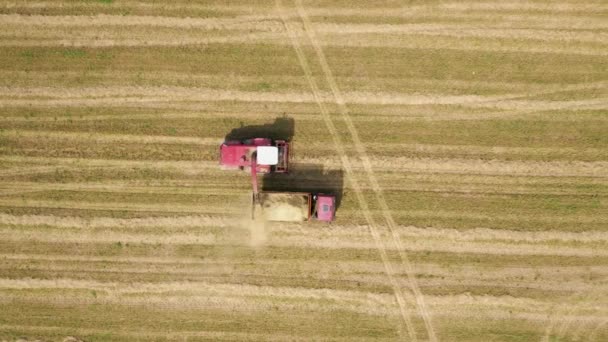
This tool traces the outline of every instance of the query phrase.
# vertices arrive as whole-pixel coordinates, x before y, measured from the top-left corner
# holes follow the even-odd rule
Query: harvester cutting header
[[[241,141],[237,140],[227,140],[220,147],[220,164],[223,169],[250,170],[253,190],[252,201],[252,218],[260,217],[270,221],[303,221],[314,219],[321,221],[333,221],[335,214],[335,196],[327,194],[313,194],[305,192],[259,192],[257,173],[287,173],[289,168],[289,143],[284,140],[274,140],[267,138],[253,138]]]

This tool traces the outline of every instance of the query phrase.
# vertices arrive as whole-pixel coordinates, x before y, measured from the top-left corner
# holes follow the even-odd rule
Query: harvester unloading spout
[[[258,202],[259,194],[258,186],[257,173],[257,154],[255,151],[251,156],[251,178],[253,189],[253,199],[254,205]]]

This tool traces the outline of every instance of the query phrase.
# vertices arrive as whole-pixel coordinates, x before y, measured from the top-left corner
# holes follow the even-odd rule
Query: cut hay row
[[[248,291],[247,286],[197,283],[190,283],[198,287],[195,291],[176,284],[150,284],[149,290],[129,289],[109,284],[68,280],[64,282],[59,281],[55,282],[41,283],[23,281],[10,283],[2,280],[2,288],[19,288],[23,290],[8,297],[15,301],[28,299],[36,302],[37,293],[28,294],[28,289],[52,289],[65,290],[70,288],[95,290],[98,294],[95,298],[88,293],[66,297],[59,291],[55,294],[46,294],[46,301],[61,305],[79,302],[86,304],[95,304],[114,305],[118,304],[151,307],[163,305],[167,308],[185,308],[194,309],[207,306],[210,310],[222,309],[221,304],[226,303],[225,310],[237,310],[240,305],[242,310],[252,312],[267,310],[273,306],[285,310],[321,311],[334,312],[340,308],[369,315],[380,316],[396,315],[398,313],[390,309],[393,299],[386,295],[379,295],[357,298],[357,294],[351,291],[341,292],[298,293],[295,289],[267,288],[257,286]],[[537,300],[487,296],[479,298],[462,296],[454,298],[450,296],[429,296],[429,303],[441,311],[441,316],[458,315],[458,311],[449,309],[456,303],[464,307],[475,308],[487,316],[487,311],[500,315],[499,311],[492,310],[497,306],[507,307],[512,310],[512,314],[532,319],[547,308],[550,304]],[[600,310],[592,300],[581,302],[579,310],[584,312],[586,310],[595,312],[600,315],[606,315],[605,311]],[[602,319],[595,316],[582,314],[579,319],[600,322]],[[264,303],[266,295],[275,299],[291,299],[284,302],[276,301],[271,305]],[[154,294],[162,295],[165,291],[169,293],[179,293],[174,295],[164,295],[163,300],[159,300]],[[540,315],[534,319],[545,320]],[[141,291],[148,295],[142,297]]]
[[[231,272],[241,272],[249,274],[241,281],[248,283],[247,277],[259,277],[267,273],[273,277],[281,277],[273,272],[283,269],[292,269],[307,273],[314,272],[310,265],[282,260],[267,261],[260,265],[248,265],[244,263],[236,263],[229,259],[216,259],[194,263],[184,264],[178,259],[171,263],[143,262],[130,258],[88,258],[82,257],[69,259],[30,255],[17,258],[2,256],[3,264],[13,263],[15,268],[31,270],[32,274],[41,274],[45,273],[62,274],[67,277],[80,273],[79,277],[72,279],[64,278],[65,282],[82,283],[95,279],[103,279],[100,274],[112,274],[152,276],[150,287],[156,286],[159,290],[139,291],[141,293],[148,292],[161,294],[170,290],[161,290],[166,287],[162,275],[170,275],[174,281],[180,280],[194,282],[197,276],[213,283],[229,280],[234,284],[239,278],[226,276]],[[607,274],[600,266],[590,266],[585,271],[576,268],[538,267],[529,269],[511,268],[506,270],[487,267],[481,272],[465,267],[448,267],[442,268],[417,265],[414,272],[421,286],[436,295],[445,294],[460,288],[467,287],[478,293],[488,288],[494,288],[494,293],[509,292],[519,293],[524,296],[541,299],[550,296],[566,296],[576,292],[601,289],[601,278]],[[372,285],[388,287],[389,283],[382,277],[383,269],[381,264],[361,261],[351,263],[330,261],[321,261],[324,272],[314,277],[318,280],[364,284],[370,292]],[[37,279],[19,279],[21,283],[30,284]],[[60,288],[92,288],[79,285],[69,287],[61,284]]]
[[[222,341],[232,341],[236,340],[247,341],[257,341],[261,340],[274,341],[308,341],[310,337],[286,334],[246,332],[237,332],[228,330],[224,331],[212,330],[214,331],[197,330],[174,333],[163,330],[148,329],[115,331],[111,329],[89,328],[66,328],[61,326],[39,325],[2,324],[0,327],[6,331],[15,332],[19,335],[26,335],[31,334],[36,335],[40,334],[65,338],[69,338],[73,335],[85,336],[93,339],[99,337],[110,336],[115,339],[127,340],[172,339],[177,339],[186,337],[194,339],[198,338]],[[365,339],[360,339],[355,337],[341,338],[332,336],[331,341],[365,341]],[[378,341],[390,341],[390,338],[381,339],[377,338]]]
[[[460,24],[446,25],[412,24],[400,25],[342,24],[316,23],[323,46],[336,47],[449,48],[453,49],[479,51],[573,54],[595,56],[605,55],[606,37],[602,32],[588,32],[584,29],[557,33],[554,28],[529,29],[528,27],[483,29]],[[28,25],[24,31],[16,29],[32,16],[3,15],[10,24],[4,27],[8,38],[0,41],[0,45],[8,47],[39,47],[48,46],[97,47],[130,47],[155,46],[159,47],[209,45],[227,43],[288,45],[281,30],[281,24],[275,19],[266,19],[258,22],[212,25],[205,30],[190,22],[191,18],[179,19],[164,17],[148,17],[147,21],[137,17],[133,19],[118,17],[123,23],[122,28],[137,22],[157,22],[161,25],[152,29],[135,25],[133,35],[125,36],[123,29],[112,29],[111,20],[103,27],[107,27],[102,36],[92,31],[84,30],[70,34],[71,39],[65,39],[65,30],[62,26],[41,31]],[[40,20],[33,16],[36,24],[49,21],[50,16],[37,16],[44,19]],[[167,28],[162,23],[183,20],[183,22]],[[59,17],[55,19],[57,24],[67,24],[70,20]],[[298,24],[289,23],[293,30],[303,30]],[[565,41],[576,44],[576,49],[564,44]],[[454,45],[453,38],[466,41]],[[479,47],[480,42],[488,43],[483,48]],[[436,36],[437,42],[428,39]],[[344,39],[345,35],[352,38]]]
[[[197,28],[216,31],[223,30],[233,30],[282,31],[283,27],[279,23],[279,13],[268,13],[264,15],[243,15],[230,18],[202,18],[159,16],[110,15],[80,16],[0,14],[3,25],[42,26],[50,28],[68,26],[94,27],[99,26],[141,26],[164,27],[188,29]],[[381,29],[385,32],[404,33],[443,29],[448,28],[453,25],[457,28],[479,28],[460,19],[497,19],[497,28],[508,29],[512,33],[523,33],[531,26],[536,29],[570,27],[573,33],[584,37],[587,32],[578,32],[574,29],[603,29],[608,26],[594,15],[582,16],[562,14],[541,16],[537,15],[518,16],[501,13],[483,13],[465,12],[450,16],[433,8],[425,14],[431,18],[455,20],[455,24],[438,24],[432,23],[402,25],[392,24],[379,24],[329,23],[313,22],[318,32],[335,32],[341,34],[361,33]],[[365,10],[344,10],[332,13],[332,9],[323,9],[322,15],[330,20],[338,17],[342,23],[350,19],[355,23],[358,18],[365,17],[380,22],[390,18],[391,9]],[[395,17],[407,18],[417,15],[425,15],[422,11],[404,11]],[[543,39],[543,31],[533,31],[538,34],[515,37],[520,38]],[[320,10],[309,9],[311,18],[319,20],[315,16]],[[296,19],[292,12],[288,12],[286,18]],[[496,28],[487,28],[482,30],[492,32]],[[381,11],[384,16],[378,16]],[[599,37],[592,37],[593,41]],[[563,31],[558,33],[563,35]]]
[[[180,29],[185,30],[180,34],[199,35],[205,31],[250,32],[280,32],[284,29],[280,21],[267,18],[252,21],[249,17],[229,19],[208,19],[130,16],[115,16],[103,15],[84,18],[80,16],[41,16],[31,15],[25,16],[0,14],[0,21],[7,31],[14,31],[19,34],[11,38],[23,38],[30,37],[60,39],[65,33],[62,27],[81,26],[86,23],[87,29],[78,32],[73,39],[94,41],[102,39],[122,41],[125,31],[113,30],[113,27],[153,27],[168,37],[179,37],[179,31],[171,32],[161,32],[162,28]],[[373,33],[408,35],[452,36],[461,38],[474,37],[512,39],[524,39],[538,41],[569,41],[599,43],[608,43],[608,36],[602,32],[590,32],[578,30],[567,31],[561,30],[557,32],[553,30],[521,28],[480,28],[476,25],[469,25],[461,23],[451,24],[372,24],[314,23],[315,30],[321,34],[351,35]],[[94,35],[94,28],[100,26],[106,28],[102,37]],[[143,37],[144,33],[149,33],[150,29],[136,29],[132,34]],[[274,40],[281,37],[277,35],[268,37]],[[293,28],[303,32],[303,27],[297,28],[296,24]],[[42,26],[46,29],[41,32],[38,26]],[[25,30],[20,32],[17,27],[21,27]],[[180,41],[186,45],[188,41]],[[33,30],[28,28],[34,26]]]
[[[560,115],[554,115],[548,110],[503,110],[487,107],[469,108],[467,113],[459,105],[448,108],[442,105],[414,105],[406,113],[396,114],[394,106],[386,105],[372,105],[373,107],[360,106],[358,111],[370,112],[365,115],[358,115],[353,117],[354,122],[394,122],[431,121],[453,121],[494,120],[510,119],[517,120],[536,120],[558,122],[572,122],[580,119],[581,115],[592,115],[599,110],[581,108],[576,105],[560,109]],[[133,120],[184,119],[211,119],[220,118],[258,120],[269,117],[269,113],[250,112],[246,113],[222,112],[207,112],[203,114],[190,112],[210,105],[214,107],[227,105],[225,102],[212,103],[195,101],[190,103],[161,101],[154,101],[146,102],[125,100],[119,103],[105,103],[101,107],[108,111],[121,110],[124,115],[119,114],[105,115],[68,115],[54,116],[50,113],[36,116],[2,116],[0,120],[4,125],[24,123],[34,124],[44,122],[71,122],[117,120],[129,121]],[[28,103],[26,107],[20,105],[4,107],[8,109],[15,109],[20,112],[25,108],[38,111],[42,109],[53,110],[58,110],[79,108],[83,100],[68,103],[64,101],[49,100],[45,102]],[[320,117],[315,114],[295,112],[289,115],[299,121],[319,121]],[[156,114],[135,114],[135,108],[153,111],[170,109],[170,111]],[[608,121],[605,117],[593,117],[595,122],[602,123]],[[175,108],[183,109],[183,113],[175,113]],[[282,105],[278,101],[271,105]],[[300,103],[306,105],[309,103]]]
[[[560,162],[556,161],[546,162],[500,161],[494,160],[414,158],[401,157],[397,158],[372,158],[371,160],[375,170],[380,171],[417,172],[424,172],[455,174],[538,176],[551,177],[590,177],[605,178],[608,173],[608,162],[601,161],[595,162],[570,161]],[[128,168],[141,167],[159,169],[172,169],[187,173],[200,173],[207,169],[217,169],[217,163],[202,161],[198,162],[178,161],[136,161],[109,159],[50,158],[40,157],[27,157],[1,156],[0,160],[34,162],[55,165],[61,164],[66,166],[116,168]],[[339,165],[333,159],[329,158],[298,158],[298,162],[306,164],[320,164],[333,169]],[[358,166],[353,168],[360,171],[363,166]]]
[[[390,172],[378,173],[379,182],[384,186],[395,186],[392,190],[399,191],[408,190],[412,192],[451,192],[455,194],[485,194],[508,195],[527,194],[534,195],[534,191],[547,195],[603,196],[608,188],[608,180],[603,177],[570,177],[511,175],[458,174],[435,172],[431,173],[419,172]],[[121,185],[164,187],[184,187],[185,192],[208,186],[217,189],[224,188],[249,189],[249,184],[232,185],[234,172],[224,172],[211,165],[195,172],[205,178],[187,178],[182,177],[183,167],[191,164],[178,161],[153,164],[141,162],[127,164],[133,172],[142,169],[157,169],[170,168],[170,164],[176,165],[169,177],[153,179],[143,178],[126,180],[112,177],[112,174],[100,176],[96,179],[76,180],[71,182],[87,187],[103,186],[116,187]],[[80,160],[81,165],[75,162],[75,158],[7,157],[1,159],[7,167],[1,171],[3,175],[23,173],[48,172],[60,170],[74,170],[85,174],[103,167],[98,164],[99,160]],[[27,190],[32,189],[32,181],[15,180],[16,183],[3,185],[3,189],[18,190],[21,184]],[[56,181],[37,180],[33,183],[43,183],[41,190],[45,186],[68,189],[70,182],[67,177],[62,185],[53,185]],[[307,172],[311,164],[294,163],[295,177]],[[109,169],[119,170],[122,161],[107,159]],[[338,184],[344,181],[339,179],[323,180],[324,184]],[[330,172],[335,169],[326,164],[323,170]],[[320,181],[315,178],[305,178],[309,181]],[[362,183],[362,187],[368,187],[367,183]],[[347,189],[349,184],[342,184]]]
[[[582,46],[576,49],[565,47],[558,42],[539,45],[532,42],[526,47],[521,47],[515,43],[495,41],[481,42],[484,38],[475,38],[473,42],[454,43],[454,37],[446,37],[437,35],[399,36],[388,36],[380,34],[370,34],[360,37],[356,40],[345,40],[341,37],[325,36],[321,45],[329,47],[358,48],[362,47],[375,48],[408,49],[436,49],[468,51],[477,53],[485,51],[501,53],[554,54],[589,56],[598,57],[607,55],[605,46]],[[63,39],[17,40],[0,40],[0,45],[6,48],[17,47],[29,48],[44,47],[105,48],[118,47],[175,47],[194,46],[237,43],[242,44],[272,44],[283,46],[287,43],[282,40],[279,33],[246,33],[248,34],[229,35],[213,38],[183,38],[178,41],[167,38],[158,40],[154,39],[75,39],[67,40]],[[483,47],[479,45],[488,44]]]
[[[187,144],[217,147],[223,140],[222,138],[173,137],[169,136],[133,135],[109,134],[83,133],[44,131],[38,131],[16,130],[14,131],[1,131],[0,135],[5,136],[21,138],[52,139],[57,139],[73,141],[83,141],[97,143],[132,143],[149,144],[153,143],[168,144]]]
[[[244,223],[243,218],[231,218],[224,216],[196,216],[166,217],[143,219],[139,218],[121,219],[106,217],[99,217],[87,219],[75,217],[61,217],[37,215],[18,216],[14,215],[0,214],[0,224],[7,226],[45,226],[59,228],[94,229],[99,228],[116,228],[132,230],[139,228],[155,228],[172,227],[191,228],[215,227],[227,229],[231,227],[241,227]],[[455,241],[489,241],[493,240],[534,243],[547,242],[573,242],[588,243],[608,241],[608,234],[602,231],[584,231],[578,232],[552,231],[531,232],[502,229],[477,228],[462,230],[443,228],[404,226],[400,226],[396,228],[402,237],[422,239],[445,239]],[[269,231],[276,234],[302,236],[309,235],[321,238],[340,239],[366,239],[365,226],[359,226],[356,231],[350,226],[335,225],[330,232],[316,229],[303,231],[299,226],[284,224],[272,224],[267,227]],[[572,217],[572,224],[579,222],[589,223],[596,222],[603,223],[602,218]],[[547,217],[548,222],[557,221]]]
[[[38,279],[63,279],[62,285],[46,285],[40,288],[57,288],[69,290],[98,289],[80,284],[93,281],[105,284],[143,282],[149,285],[150,290],[133,291],[142,297],[147,293],[154,296],[200,294],[206,287],[227,285],[248,284],[254,288],[265,287],[276,290],[277,295],[303,288],[299,284],[318,289],[329,288],[342,293],[352,293],[352,297],[368,298],[378,295],[390,297],[390,283],[382,276],[383,270],[380,263],[362,267],[357,264],[341,268],[340,263],[320,261],[318,265],[323,267],[323,273],[315,275],[294,277],[286,279],[279,274],[283,271],[312,272],[308,266],[294,268],[288,261],[271,260],[264,266],[251,267],[243,263],[224,262],[220,260],[199,265],[182,266],[179,262],[172,265],[123,262],[119,263],[103,262],[92,263],[82,259],[75,262],[48,262],[36,258],[25,261],[13,260],[15,269],[8,270],[5,265],[1,265],[7,276],[21,284],[34,282]],[[493,272],[492,268],[487,269],[489,275],[465,269],[447,268],[442,271],[414,270],[421,287],[428,295],[449,297],[466,289],[473,296],[507,297],[512,299],[527,298],[550,303],[555,297],[564,300],[578,293],[590,293],[602,291],[601,279],[605,274],[598,265],[587,270],[594,275],[582,274],[566,269],[561,272],[539,267],[528,270],[514,269],[511,273]],[[201,290],[170,289],[174,282],[185,282]],[[271,296],[274,291],[270,290],[258,294]],[[27,289],[32,287],[25,285],[17,285]],[[32,277],[26,277],[27,270]],[[407,281],[402,274],[399,278]],[[170,277],[172,283],[166,283]]]
[[[228,255],[220,255],[208,259],[177,257],[106,256],[26,254],[1,254],[0,259],[7,264],[14,263],[18,267],[35,266],[43,270],[47,268],[77,271],[84,266],[91,273],[99,272],[99,265],[104,265],[107,272],[159,272],[197,274],[202,266],[208,268],[207,273],[224,272],[238,268],[264,273],[265,269],[283,270],[287,268],[296,269],[305,274],[319,267],[301,260],[277,259],[261,259],[255,265],[233,259]],[[497,267],[490,264],[484,264],[473,267],[466,265],[439,265],[432,263],[417,263],[413,268],[420,281],[434,282],[438,286],[446,277],[453,278],[452,282],[464,282],[469,284],[482,281],[508,287],[524,287],[568,290],[571,281],[579,286],[590,285],[602,280],[599,276],[607,272],[601,265],[591,265],[584,268],[576,266],[549,266],[545,265]],[[378,282],[383,280],[375,276],[383,273],[382,265],[375,259],[351,261],[323,260],[324,274],[344,277],[352,274],[353,282],[360,275],[368,275],[364,280]],[[519,282],[513,282],[514,277],[520,277]],[[543,282],[534,282],[538,278],[543,278]],[[90,279],[96,279],[93,274]]]
[[[208,205],[203,206],[180,204],[148,204],[131,203],[127,202],[123,203],[117,203],[91,202],[83,203],[79,201],[67,201],[25,200],[20,203],[16,203],[12,201],[0,199],[0,206],[9,207],[25,207],[48,208],[86,209],[91,210],[106,210],[129,211],[142,211],[174,213],[207,214],[222,214],[220,213],[233,214],[244,212],[238,208],[232,210],[226,209],[224,204]]]
[[[0,101],[0,105],[7,106],[25,105],[29,103],[44,102],[57,105],[63,102],[67,103],[75,101],[101,105],[111,104],[118,98],[122,101],[142,102],[157,101],[226,101],[311,103],[315,101],[312,95],[305,93],[288,93],[228,91],[204,88],[164,87],[115,87],[64,89],[59,90],[50,88],[5,88],[0,88],[0,94],[4,99]],[[481,108],[496,108],[504,110],[528,110],[532,111],[553,110],[565,108],[598,109],[608,109],[608,98],[603,98],[569,101],[518,100],[522,95],[513,94],[502,96],[485,96],[469,95],[461,96],[437,94],[427,95],[384,93],[348,92],[343,95],[345,101],[354,104],[400,105],[457,105]],[[330,93],[319,93],[321,102],[334,102]],[[28,97],[38,98],[30,101]]]
[[[508,240],[504,242],[496,242],[492,240],[457,240],[456,246],[453,239],[433,238],[427,238],[421,239],[401,238],[403,248],[414,251],[511,255],[550,255],[573,256],[608,256],[602,245],[598,246],[596,242],[587,243],[576,241],[576,247],[554,241],[550,244],[542,243],[532,243],[516,240]],[[38,232],[34,230],[19,228],[1,228],[0,235],[7,241],[35,240],[43,242],[61,242],[96,243],[122,241],[132,243],[148,243],[218,245],[235,243],[234,237],[211,234],[205,231],[186,233],[159,234],[107,231],[103,232],[77,231],[65,229],[58,230],[46,229]],[[348,236],[333,237],[329,236],[317,237],[311,234],[301,235],[275,234],[268,230],[265,237],[267,246],[287,247],[291,246],[311,248],[332,248],[373,249],[374,245],[365,239]],[[247,232],[243,231],[243,237],[239,243],[243,244],[250,243]],[[386,250],[398,250],[397,247],[389,245]],[[180,212],[178,208],[170,210]]]
[[[6,144],[11,146],[14,155],[53,157],[57,158],[78,156],[82,158],[147,160],[152,159],[160,159],[178,161],[193,161],[210,162],[217,158],[217,148],[225,138],[219,137],[202,138],[191,136],[178,137],[161,135],[140,135],[74,132],[59,132],[44,130],[51,127],[41,127],[41,130],[25,130],[0,132]],[[405,155],[414,160],[425,158],[439,160],[456,156],[461,159],[476,162],[489,161],[548,162],[600,162],[606,159],[608,151],[584,144],[580,147],[525,147],[469,145],[460,146],[456,145],[413,144],[407,143],[377,143],[364,144],[379,159],[392,158]],[[324,142],[315,142],[298,147],[298,154],[293,158],[295,163],[310,163],[310,157],[323,150],[329,156],[336,152]],[[11,172],[20,166],[14,165],[5,168],[4,172]],[[86,148],[86,152],[78,152],[73,148],[77,145]],[[118,149],[115,144],[122,144]]]
[[[48,71],[43,74],[8,70],[2,73],[8,78],[6,86],[17,87],[37,88],[48,86],[51,81],[56,88],[75,86],[79,88],[90,85],[105,86],[124,86],[129,84],[146,85],[162,84],[196,87],[223,89],[253,88],[265,81],[271,81],[270,89],[257,89],[261,91],[267,91],[273,89],[275,84],[287,86],[292,90],[297,89],[305,93],[309,91],[306,84],[297,75],[265,76],[253,74],[229,75],[209,73],[204,70],[196,73],[173,70],[159,70],[152,74],[137,74],[130,72],[118,74],[102,70],[88,71],[87,75],[92,79],[84,79],[81,72],[68,69],[64,71]],[[353,90],[386,88],[395,89],[418,89],[433,90],[437,93],[456,94],[467,94],[473,91],[478,91],[483,94],[505,95],[512,94],[519,94],[520,99],[563,93],[576,92],[581,96],[583,91],[593,91],[593,94],[605,93],[606,81],[588,82],[579,82],[572,84],[551,83],[541,84],[523,80],[497,81],[476,79],[466,80],[451,79],[447,80],[440,80],[417,77],[406,77],[402,75],[389,75],[385,77],[378,77],[371,80],[360,75],[346,75],[339,79],[341,88],[345,90]],[[240,111],[230,113],[225,110],[229,106],[217,108],[227,115],[245,115]],[[309,114],[319,116],[317,112],[311,111]],[[260,115],[265,111],[257,111],[256,114]]]
[[[341,7],[331,3],[318,2],[307,7],[310,16],[335,15],[366,15],[387,17],[403,15],[398,11],[417,13],[421,11],[430,11],[445,10],[458,13],[477,13],[473,11],[483,11],[509,14],[516,10],[527,15],[535,15],[526,11],[549,14],[570,13],[574,16],[581,13],[593,14],[593,13],[608,10],[607,6],[600,2],[579,2],[570,0],[559,3],[542,2],[532,3],[512,1],[504,2],[494,2],[490,1],[482,2],[464,3],[457,1],[447,1],[439,3],[422,4],[414,4],[407,7],[394,5],[389,2],[380,1],[373,4],[355,4],[349,7]],[[183,9],[193,10],[198,9],[211,9],[236,13],[267,13],[267,8],[275,5],[271,2],[265,1],[233,1],[229,4],[218,1],[213,1],[206,4],[194,3],[182,0],[167,4],[163,4],[162,10]],[[7,6],[7,9],[16,8],[42,8],[46,9],[55,7],[70,8],[91,8],[99,10],[115,7],[100,3],[84,3],[73,2],[59,3],[51,1],[45,1],[35,0],[17,5]],[[117,7],[154,9],[161,10],[154,3],[129,0]],[[293,11],[294,4],[284,3],[284,16],[298,16]]]
[[[39,165],[48,165],[83,168],[91,167],[108,168],[136,168],[138,167],[178,169],[182,172],[191,173],[201,172],[206,169],[212,169],[217,170],[217,162],[209,162],[201,161],[197,162],[179,161],[137,161],[121,160],[99,159],[63,158],[28,157],[10,156],[1,156],[0,160],[4,160],[14,162],[26,162],[35,163]]]

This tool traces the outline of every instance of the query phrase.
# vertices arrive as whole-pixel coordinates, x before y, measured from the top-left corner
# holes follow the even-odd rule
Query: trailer
[[[263,219],[267,221],[299,222],[313,220],[329,222],[334,220],[335,216],[335,196],[328,194],[314,194],[303,192],[258,192],[257,195],[255,191],[252,197],[252,219]]]

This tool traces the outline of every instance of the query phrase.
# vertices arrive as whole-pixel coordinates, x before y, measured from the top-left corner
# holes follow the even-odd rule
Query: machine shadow
[[[225,137],[225,141],[234,140],[242,140],[254,138],[269,138],[273,140],[280,140],[291,141],[294,135],[295,129],[295,123],[294,119],[286,116],[275,118],[273,123],[258,125],[249,125],[245,126],[241,121],[241,127],[232,129]]]
[[[288,174],[267,173],[263,175],[261,187],[262,191],[306,192],[315,194],[320,193],[336,195],[336,209],[339,209],[343,195],[344,177],[342,170],[325,170],[322,165],[310,164],[297,164],[295,163],[290,165],[290,170]]]

